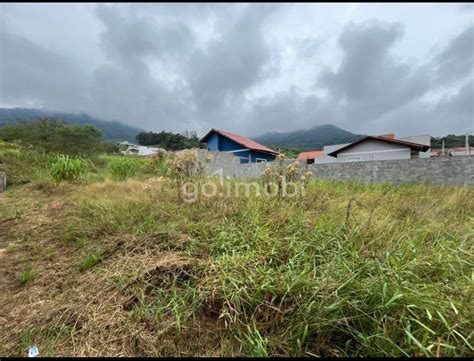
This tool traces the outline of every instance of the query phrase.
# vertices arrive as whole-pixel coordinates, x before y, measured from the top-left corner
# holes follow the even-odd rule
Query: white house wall
[[[337,156],[338,162],[365,161],[390,160],[403,159],[411,159],[411,152],[410,148],[402,145],[386,143],[381,141],[369,140],[340,152]]]
[[[348,145],[352,143],[346,143],[344,144],[328,145],[324,146],[323,151],[324,149],[324,154],[328,154],[339,149]]]
[[[321,164],[338,162],[338,159],[334,157],[328,156],[326,155],[334,151],[350,144],[352,143],[346,143],[344,144],[328,145],[324,146],[323,150],[325,155],[323,157],[319,157],[314,159],[314,163]]]
[[[416,135],[418,136],[413,136],[403,137],[397,138],[397,139],[414,143],[420,144],[427,145],[431,147],[431,137],[430,135]],[[431,156],[431,148],[428,151],[424,152],[419,152],[419,157],[422,158],[430,158]]]
[[[419,135],[415,136],[412,136],[395,138],[398,140],[406,141],[414,143],[426,145],[431,146],[431,139],[430,135]]]
[[[338,162],[337,158],[325,155],[324,156],[315,158],[314,161],[314,163],[320,164],[333,163]]]

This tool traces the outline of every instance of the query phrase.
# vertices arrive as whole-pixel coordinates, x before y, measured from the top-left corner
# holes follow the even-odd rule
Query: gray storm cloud
[[[29,35],[34,32],[34,27],[18,30],[4,22],[0,30],[0,105],[33,106],[56,110],[83,111],[106,119],[115,120],[152,130],[174,130],[195,129],[202,133],[210,127],[217,127],[252,135],[273,131],[295,130],[328,123],[361,133],[397,131],[404,134],[457,132],[474,131],[474,24],[467,26],[442,42],[433,41],[436,50],[421,61],[415,62],[398,54],[396,48],[408,35],[402,19],[395,23],[376,19],[344,23],[335,39],[334,63],[319,68],[316,73],[308,73],[308,82],[314,85],[307,89],[292,80],[291,71],[284,67],[289,48],[295,56],[294,70],[320,61],[324,48],[324,36],[316,32],[310,37],[289,36],[290,40],[278,39],[275,31],[280,25],[278,21],[293,5],[250,4],[160,4],[116,4],[93,6],[89,15],[99,24],[96,38],[83,40],[97,44],[102,60],[88,63],[88,53],[79,59]],[[10,9],[5,5],[1,10],[6,20]],[[282,77],[286,80],[272,88],[273,81]],[[472,11],[465,6],[459,13]],[[61,31],[54,34],[61,38]]]

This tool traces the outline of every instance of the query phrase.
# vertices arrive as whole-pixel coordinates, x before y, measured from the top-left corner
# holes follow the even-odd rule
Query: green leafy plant
[[[111,175],[114,180],[125,180],[136,175],[140,165],[140,163],[133,159],[127,158],[112,158],[109,162],[108,167]]]
[[[66,155],[59,155],[54,158],[50,168],[50,173],[52,177],[56,184],[58,184],[62,181],[74,181],[78,179],[81,175],[85,173],[87,169],[86,162],[79,158],[73,158]]]

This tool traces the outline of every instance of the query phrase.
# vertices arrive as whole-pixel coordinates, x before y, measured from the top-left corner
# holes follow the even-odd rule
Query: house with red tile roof
[[[446,148],[444,149],[445,153],[446,154],[450,156],[457,156],[470,155],[474,155],[474,147],[454,147],[450,148]]]
[[[245,137],[225,131],[212,128],[200,141],[207,144],[207,149],[210,151],[215,151],[231,153],[235,156],[240,158],[240,163],[249,163],[273,161],[278,154],[278,152]]]
[[[304,161],[307,163],[305,164],[312,164],[314,163],[316,158],[320,158],[325,156],[324,150],[318,150],[314,151],[310,151],[302,152],[298,155],[297,160]]]
[[[365,137],[353,143],[332,145],[325,146],[323,150],[306,152],[302,152],[297,158],[301,160],[306,160],[306,164],[319,163],[351,162],[366,161],[407,159],[416,158],[427,158],[431,157],[431,151],[430,147],[431,139],[429,135],[412,136],[410,137],[396,138],[394,133],[381,135]]]

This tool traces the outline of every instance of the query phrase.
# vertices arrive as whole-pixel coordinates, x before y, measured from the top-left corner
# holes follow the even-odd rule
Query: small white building
[[[124,141],[126,142],[122,142],[118,143],[122,147],[126,146],[126,149],[121,150],[122,155],[123,154],[130,155],[147,156],[155,154],[159,151],[159,148],[155,148],[137,145]]]

